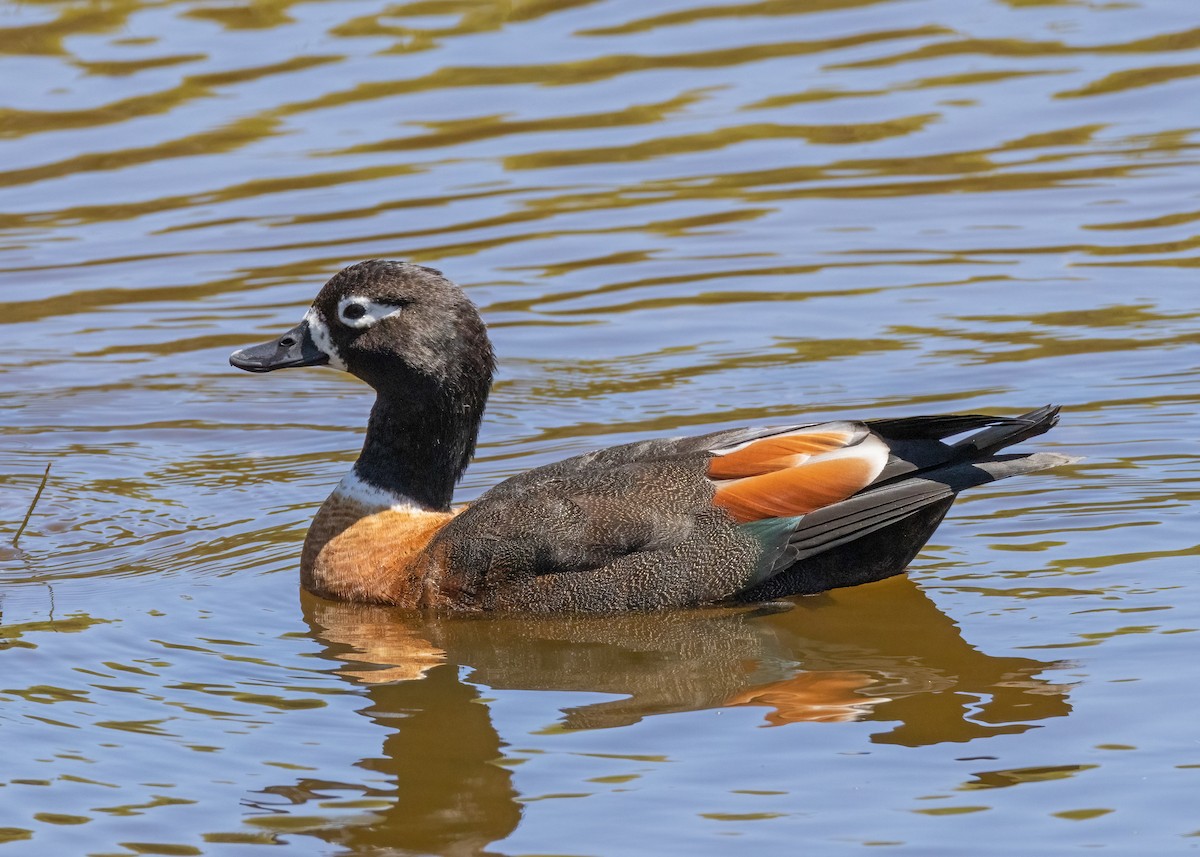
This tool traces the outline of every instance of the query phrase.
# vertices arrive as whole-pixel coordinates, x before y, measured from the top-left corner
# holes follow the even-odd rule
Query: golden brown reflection
[[[954,623],[909,579],[903,578],[764,608],[603,617],[422,617],[373,606],[332,603],[301,593],[305,618],[342,675],[362,687],[371,704],[362,713],[391,730],[379,758],[359,760],[358,765],[387,775],[395,787],[368,792],[385,802],[372,824],[307,831],[344,845],[390,842],[442,854],[454,841],[473,854],[514,828],[521,812],[508,772],[494,764],[501,756],[501,741],[475,686],[459,679],[460,674],[488,688],[617,694],[618,698],[562,710],[558,729],[589,729],[625,726],[651,715],[735,706],[763,706],[765,725],[860,720],[880,723],[873,742],[919,746],[1025,731],[1038,721],[1069,714],[1068,688],[1039,676],[1044,671],[1065,667],[1065,662],[985,655],[964,641]],[[303,781],[266,790],[302,803],[319,794],[322,784]]]
[[[1112,73],[1078,90],[1059,92],[1058,97],[1063,98],[1089,96],[1140,88],[1200,75],[1200,63],[1146,68]]]
[[[61,44],[64,38],[85,33],[101,33],[119,28],[127,23],[128,17],[141,4],[130,2],[115,2],[102,4],[74,4],[63,7],[54,20],[41,23],[5,28],[5,39],[0,42],[0,54],[50,55],[67,53]]]
[[[186,77],[177,87],[147,95],[130,97],[98,107],[84,110],[47,112],[26,110],[0,109],[1,137],[11,137],[120,123],[141,117],[167,113],[171,110],[194,99],[214,97],[217,87],[250,82],[274,75],[284,75],[336,61],[338,57],[324,56],[304,56],[269,65],[244,68],[228,72],[202,74]],[[80,63],[89,73],[107,76],[123,76],[147,69],[201,61],[207,58],[200,53],[137,62],[107,63]],[[92,169],[91,162],[85,162],[81,169]]]
[[[898,577],[876,584],[759,609],[690,611],[653,615],[448,618],[415,616],[380,607],[327,602],[302,593],[306,618],[333,657],[346,664],[340,673],[365,686],[422,678],[440,663],[469,669],[471,681],[495,688],[618,693],[622,698],[563,711],[562,729],[625,726],[649,715],[736,705],[762,705],[775,709],[766,718],[771,723],[856,719],[900,723],[875,735],[875,741],[917,746],[1025,730],[1031,721],[1069,714],[1066,688],[1036,676],[1043,671],[1063,667],[1064,662],[989,656],[966,644],[953,622],[907,577]]]
[[[25,622],[14,624],[4,624],[3,600],[0,600],[0,651],[17,648],[36,649],[37,644],[24,639],[25,635],[39,632],[72,633],[84,631],[97,625],[108,624],[114,620],[93,617],[81,612],[71,613],[66,618],[55,619],[52,614],[45,620]]]
[[[848,144],[866,142],[915,133],[937,118],[937,114],[921,114],[881,122],[832,125],[787,125],[762,123],[738,126],[727,126],[715,132],[673,137],[661,137],[643,144],[626,145],[617,147],[547,151],[507,158],[504,165],[511,170],[538,169],[575,165],[609,163],[615,160],[637,161],[687,153],[713,151],[754,140],[793,139],[819,144]]]
[[[1061,41],[1034,41],[1000,38],[967,38],[951,39],[902,53],[884,57],[841,64],[845,68],[863,68],[895,65],[915,60],[962,55],[977,55],[1001,57],[1022,57],[1063,55],[1093,53],[1136,53],[1186,51],[1200,46],[1200,27],[1188,30],[1122,42],[1081,46],[1069,45]]]
[[[801,5],[790,0],[761,0],[750,3],[721,5],[684,9],[637,19],[620,25],[584,30],[585,35],[621,35],[648,31],[654,29],[695,23],[700,21],[751,15],[762,16],[785,16],[876,5],[882,0],[808,0]]]
[[[774,709],[765,716],[769,724],[776,725],[798,722],[846,722],[860,719],[868,706],[888,701],[888,697],[866,698],[860,693],[870,687],[873,681],[867,673],[852,671],[814,671],[801,673],[791,678],[756,687],[735,695],[728,700],[729,705],[759,705]]]
[[[342,819],[326,825],[313,818],[271,815],[254,817],[253,825],[282,832],[296,829],[298,820],[304,832],[357,853],[370,853],[372,848],[405,849],[405,853],[448,855],[484,854],[487,844],[510,834],[516,827],[522,813],[508,771],[495,763],[501,756],[501,743],[476,689],[459,681],[452,665],[431,668],[422,680],[375,685],[369,689],[370,705],[361,713],[390,730],[378,757],[360,760],[358,765],[374,774],[385,776],[390,785],[374,788],[333,782],[307,777],[262,790],[297,807],[330,799],[333,790],[361,790],[363,806],[370,807],[369,823],[351,824]]]
[[[379,757],[358,760],[357,765],[388,780],[389,785],[376,788],[305,778],[263,789],[263,793],[297,806],[329,800],[331,791],[353,789],[363,793],[359,805],[369,809],[368,823],[347,823],[344,818],[328,823],[305,813],[255,816],[250,823],[277,832],[301,830],[355,853],[367,853],[374,848],[403,849],[408,853],[451,855],[488,854],[487,845],[512,833],[522,817],[509,771],[499,765],[502,744],[476,688],[460,680],[455,663],[441,663],[441,652],[418,635],[419,627],[405,622],[389,611],[353,605],[329,604],[302,592],[305,617],[317,638],[326,646],[325,656],[348,665],[341,673],[355,683],[365,682],[369,705],[360,712],[388,730]],[[363,663],[385,665],[383,670],[363,671]]]

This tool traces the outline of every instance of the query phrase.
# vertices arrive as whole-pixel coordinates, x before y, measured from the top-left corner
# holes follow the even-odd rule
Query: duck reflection
[[[1065,663],[985,655],[964,642],[955,624],[908,578],[897,577],[875,584],[760,608],[599,617],[423,617],[367,605],[332,603],[302,594],[304,616],[345,679],[360,685],[371,704],[361,712],[390,730],[380,757],[358,763],[396,784],[376,822],[313,833],[350,847],[385,842],[428,853],[484,854],[488,845],[516,828],[521,812],[508,770],[499,765],[503,745],[476,688],[603,692],[619,698],[562,710],[553,728],[590,729],[629,725],[649,715],[733,706],[762,706],[765,726],[800,722],[874,721],[881,724],[872,741],[917,746],[1023,731],[1042,720],[1070,713],[1066,687],[1039,676]]]
[[[765,607],[591,617],[419,617],[373,606],[331,603],[304,595],[306,617],[349,679],[369,686],[427,678],[434,664],[463,668],[467,681],[499,689],[603,692],[622,698],[563,710],[560,727],[570,729],[624,726],[649,715],[736,705],[766,706],[765,722],[872,720],[895,724],[872,737],[877,742],[918,746],[1027,730],[1035,721],[1068,714],[1067,689],[1037,676],[1065,664],[1017,657],[990,657],[967,644],[952,621],[907,577],[896,577],[883,582]]]
[[[797,673],[767,686],[746,688],[732,703],[769,705],[768,722],[774,724],[813,719],[790,711],[786,689],[811,674],[853,671],[869,677],[869,683],[854,691],[876,702],[858,710],[859,719],[891,724],[872,735],[872,742],[915,747],[943,743],[964,742],[993,735],[1018,733],[1036,727],[1037,721],[1069,715],[1068,686],[1040,676],[1043,672],[1068,668],[1071,662],[989,656],[966,643],[957,627],[909,577],[900,576],[868,586],[841,589],[816,598],[799,599],[795,611],[766,620],[788,628]]]

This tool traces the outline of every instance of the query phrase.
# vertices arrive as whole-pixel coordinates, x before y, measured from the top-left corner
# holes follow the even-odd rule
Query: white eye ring
[[[399,304],[375,301],[361,296],[349,296],[339,301],[338,308],[338,320],[347,327],[358,329],[365,329],[372,326],[382,320],[398,314],[404,307]],[[356,317],[347,316],[347,310],[352,307],[358,307],[363,310],[363,314]]]

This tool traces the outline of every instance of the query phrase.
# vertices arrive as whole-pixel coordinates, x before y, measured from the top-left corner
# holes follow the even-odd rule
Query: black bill
[[[235,352],[229,358],[230,365],[251,372],[266,372],[284,368],[321,365],[329,362],[329,356],[317,347],[312,337],[308,321],[307,319],[278,338],[259,345],[251,346]]]

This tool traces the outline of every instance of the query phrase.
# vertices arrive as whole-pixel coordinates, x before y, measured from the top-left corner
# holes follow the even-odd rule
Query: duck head
[[[327,365],[357,376],[378,393],[362,454],[355,466],[355,474],[370,485],[430,508],[449,507],[451,488],[470,460],[492,377],[495,361],[484,323],[465,293],[436,269],[394,261],[369,260],[345,268],[324,284],[301,323],[273,340],[234,352],[229,359],[232,366],[258,374],[291,367]]]

